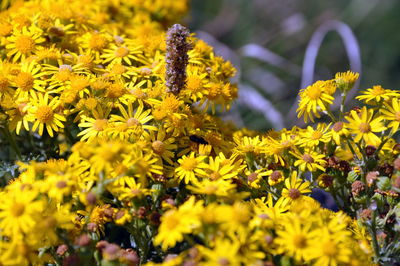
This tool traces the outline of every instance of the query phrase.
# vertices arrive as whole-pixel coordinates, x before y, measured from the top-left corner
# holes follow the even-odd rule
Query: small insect
[[[203,138],[199,136],[195,135],[190,135],[189,138],[192,142],[195,142],[199,144],[208,144],[208,142]]]

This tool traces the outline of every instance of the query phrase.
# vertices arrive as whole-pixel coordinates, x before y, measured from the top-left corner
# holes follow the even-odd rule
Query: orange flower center
[[[367,123],[362,123],[359,125],[359,129],[361,133],[367,133],[371,131],[371,128],[369,124]]]
[[[217,172],[214,172],[210,174],[210,179],[212,180],[216,180],[220,178],[221,176],[221,174]]]
[[[317,140],[321,138],[323,134],[321,133],[323,132],[318,131],[314,131],[312,134],[311,138],[314,140]]]
[[[54,113],[53,112],[52,108],[46,105],[42,105],[44,106],[39,106],[37,110],[36,115],[37,119],[42,123],[47,123],[52,121]]]
[[[294,246],[301,249],[306,247],[307,245],[307,240],[305,236],[301,234],[298,234],[293,236],[293,242]]]
[[[379,96],[385,94],[385,89],[384,89],[380,86],[373,86],[371,93],[371,94],[375,96]]]
[[[98,119],[94,122],[93,127],[96,131],[103,131],[105,128],[107,124],[108,120],[106,119]]]
[[[125,47],[118,47],[115,51],[115,57],[117,57],[121,58],[127,56],[129,53],[129,49]]]
[[[11,213],[14,217],[18,217],[22,215],[24,213],[25,209],[25,205],[20,203],[15,203],[13,206],[12,210],[11,208]]]
[[[107,41],[105,37],[97,34],[93,34],[95,35],[92,35],[89,41],[89,48],[96,50],[101,50],[106,47],[107,43]]]
[[[16,85],[24,91],[28,91],[33,88],[34,83],[34,79],[32,75],[29,73],[24,72],[20,72],[17,76],[15,80]]]
[[[187,88],[193,92],[197,92],[201,90],[202,88],[202,80],[199,78],[194,76],[187,78]]]
[[[15,43],[16,49],[23,54],[26,54],[31,52],[34,50],[35,44],[34,40],[29,36],[22,35],[20,36],[19,36]]]
[[[322,92],[319,86],[310,86],[307,90],[307,94],[310,99],[313,100],[318,100],[316,99],[320,98]]]
[[[195,158],[194,158],[186,157],[188,158],[184,158],[181,164],[181,166],[184,170],[189,171],[191,171],[195,169],[197,165],[197,162]]]
[[[112,98],[118,98],[124,95],[125,91],[124,86],[121,84],[113,84],[109,86],[107,90],[107,97]]]
[[[334,257],[336,256],[338,252],[337,248],[333,242],[331,241],[325,241],[322,246],[322,250],[323,254],[329,257]]]

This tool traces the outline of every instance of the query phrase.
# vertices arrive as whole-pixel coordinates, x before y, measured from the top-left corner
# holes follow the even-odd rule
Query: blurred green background
[[[191,12],[187,20],[191,30],[214,47],[217,53],[232,61],[239,71],[237,81],[240,87],[240,97],[229,114],[224,114],[229,119],[233,119],[238,125],[260,130],[288,127],[298,123],[294,113],[297,94],[301,86],[303,60],[308,43],[319,27],[328,21],[335,20],[343,22],[349,26],[355,35],[360,49],[361,71],[360,89],[365,89],[377,84],[389,89],[397,89],[400,83],[400,0],[337,0],[333,1],[305,0],[191,0]],[[330,32],[326,36],[319,50],[316,63],[314,80],[323,79],[331,79],[336,72],[342,72],[350,69],[349,60],[340,37],[336,32]],[[348,105],[357,105],[354,101]]]

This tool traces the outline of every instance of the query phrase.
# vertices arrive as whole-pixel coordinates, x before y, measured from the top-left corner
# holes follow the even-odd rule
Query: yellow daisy
[[[49,135],[52,137],[54,136],[53,131],[58,132],[65,127],[63,123],[67,119],[56,110],[60,104],[58,97],[53,97],[49,103],[49,96],[46,92],[46,94],[38,94],[38,98],[34,100],[26,107],[28,111],[33,123],[32,130],[35,131],[38,129],[38,132],[42,137],[45,126]]]
[[[356,135],[354,139],[355,142],[360,142],[361,138],[365,141],[367,145],[371,145],[378,146],[381,140],[374,132],[383,132],[386,128],[381,121],[383,120],[383,116],[374,117],[374,113],[372,109],[368,109],[364,105],[360,113],[355,112],[357,111],[352,110],[349,117],[348,115],[346,118],[349,123],[345,125],[349,129],[350,133]]]
[[[201,156],[195,157],[195,152],[190,152],[192,153],[188,156],[184,155],[181,159],[178,160],[179,166],[175,170],[178,179],[182,181],[182,180],[187,184],[193,180],[196,180],[196,175],[205,177],[208,174],[203,170],[209,166],[207,164],[203,162],[204,160],[207,156]]]
[[[37,45],[46,41],[42,36],[42,32],[41,29],[34,26],[24,27],[20,30],[16,28],[14,28],[12,36],[8,37],[7,40],[9,44],[6,45],[7,53],[7,57],[12,57],[12,61],[15,62],[19,60],[23,61],[29,56],[33,54],[37,49]]]
[[[392,103],[385,103],[384,105],[386,109],[380,109],[383,119],[389,120],[390,122],[388,125],[389,128],[392,128],[392,133],[396,133],[398,129],[400,124],[400,100],[397,98],[393,98],[391,102]]]

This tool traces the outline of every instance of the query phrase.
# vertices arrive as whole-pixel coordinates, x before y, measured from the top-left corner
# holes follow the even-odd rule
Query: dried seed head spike
[[[168,91],[176,95],[185,87],[186,81],[186,69],[188,62],[188,51],[193,48],[191,46],[187,41],[187,38],[190,34],[188,30],[183,26],[179,24],[176,24],[168,29],[167,34],[166,42],[167,46],[166,55],[166,86],[168,87]]]

